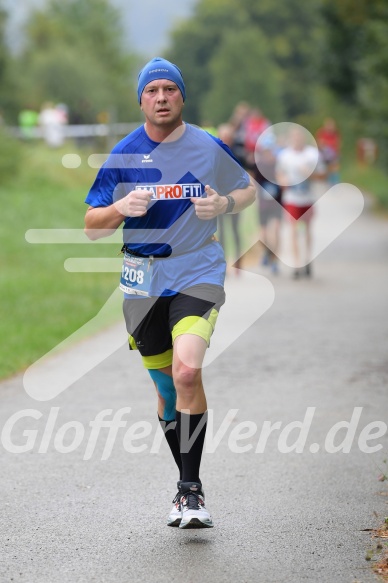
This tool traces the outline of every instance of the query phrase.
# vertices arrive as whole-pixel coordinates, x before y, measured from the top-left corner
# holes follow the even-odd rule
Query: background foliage
[[[302,3],[297,0],[239,0],[198,0],[190,18],[178,24],[172,32],[168,49],[164,55],[180,66],[184,73],[188,98],[185,107],[185,118],[192,123],[219,123],[229,117],[237,101],[244,99],[260,107],[273,122],[288,120],[302,121],[313,131],[329,113],[338,119],[346,139],[353,140],[359,135],[367,135],[378,140],[382,164],[388,160],[388,125],[382,122],[388,114],[388,0],[312,0]],[[48,0],[43,10],[33,10],[25,29],[23,50],[12,55],[3,37],[6,18],[4,0],[0,0],[0,109],[6,121],[15,123],[19,110],[29,105],[38,110],[45,100],[67,103],[73,120],[93,122],[100,111],[113,112],[118,121],[139,121],[141,117],[135,96],[137,72],[146,59],[125,49],[120,13],[108,0]]]
[[[113,111],[117,119],[139,119],[139,110],[132,88],[138,61],[135,57],[126,53],[122,42],[123,34],[118,11],[106,0],[49,0],[45,9],[33,11],[26,26],[23,50],[16,56],[6,55],[7,81],[12,86],[12,101],[7,90],[0,90],[0,104],[7,119],[15,121],[18,111],[26,106],[38,110],[45,101],[62,102],[66,103],[70,110],[71,119],[87,123],[94,122],[98,113],[102,111]],[[3,32],[1,46],[5,49]],[[2,52],[0,48],[0,63]]]
[[[338,120],[346,144],[354,144],[357,137],[366,135],[378,141],[382,166],[388,162],[387,136],[388,126],[381,121],[387,119],[388,109],[388,0],[318,0],[302,3],[297,0],[264,0],[260,2],[225,0],[199,0],[191,19],[181,24],[173,33],[168,56],[183,69],[190,99],[186,105],[186,118],[198,123],[205,119],[216,123],[230,116],[236,100],[243,99],[263,109],[273,122],[288,120],[298,121],[314,132],[322,122],[323,117],[330,115]]]

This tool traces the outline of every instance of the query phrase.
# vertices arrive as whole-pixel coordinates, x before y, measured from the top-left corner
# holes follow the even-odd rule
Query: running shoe
[[[180,501],[182,513],[179,528],[185,529],[204,528],[210,528],[214,526],[211,516],[205,506],[204,495],[201,484],[193,482],[183,482],[180,484],[181,496]]]
[[[181,481],[178,481],[177,485],[178,491],[172,502],[173,502],[173,506],[167,520],[167,526],[178,527],[181,521],[181,503],[180,501],[182,494],[180,490]]]

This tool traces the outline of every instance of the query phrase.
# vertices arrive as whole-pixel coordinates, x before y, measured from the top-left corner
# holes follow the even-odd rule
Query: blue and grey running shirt
[[[224,285],[225,263],[221,245],[214,243],[207,244],[217,229],[217,219],[203,220],[197,218],[191,198],[204,196],[206,183],[221,195],[226,195],[232,191],[249,186],[249,177],[223,142],[197,127],[185,123],[185,132],[176,141],[157,143],[148,138],[143,125],[117,144],[98,173],[85,201],[91,207],[109,206],[135,189],[152,190],[153,196],[144,217],[125,218],[123,230],[123,240],[129,249],[144,256],[165,257],[171,255],[169,259],[155,262],[151,288],[152,295],[168,295],[199,283],[212,283]]]

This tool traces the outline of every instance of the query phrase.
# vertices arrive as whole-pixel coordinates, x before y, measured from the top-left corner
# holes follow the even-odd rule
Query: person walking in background
[[[234,266],[238,269],[241,267],[241,240],[239,230],[239,214],[232,214],[228,215],[218,215],[218,235],[219,241],[225,251],[225,244],[226,240],[225,233],[226,222],[228,221],[231,227],[234,247]],[[229,123],[224,123],[217,127],[217,132],[219,139],[233,150],[235,133],[233,126]],[[235,274],[240,274],[237,270]]]
[[[275,136],[268,134],[263,140],[259,140],[256,145],[255,160],[256,163],[254,169],[253,176],[260,186],[258,190],[259,212],[260,237],[263,247],[263,254],[261,260],[262,265],[269,266],[273,274],[278,274],[278,254],[280,243],[280,232],[283,209],[281,203],[282,193],[282,189],[276,180],[276,163],[278,151]]]
[[[318,129],[315,136],[317,141],[318,147],[321,153],[322,159],[326,166],[327,174],[327,181],[331,186],[339,183],[341,137],[334,118],[328,117],[324,120],[322,127]]]
[[[64,129],[65,121],[62,110],[56,108],[52,102],[45,102],[42,106],[38,119],[39,125],[42,131],[42,135],[47,145],[51,148],[58,148],[63,145],[65,140]]]
[[[38,122],[39,114],[32,106],[28,106],[19,112],[18,119],[19,126],[22,138],[28,140],[34,137],[34,131],[37,126]]]
[[[182,114],[186,92],[180,68],[164,59],[155,58],[145,65],[138,76],[138,101],[145,117],[145,123],[118,143],[99,172],[86,200],[89,207],[85,216],[85,232],[92,241],[110,234],[123,224],[123,263],[120,286],[124,293],[124,315],[129,336],[130,349],[139,351],[156,389],[159,420],[179,471],[178,492],[166,524],[183,528],[206,528],[214,525],[205,503],[200,468],[207,421],[207,404],[202,378],[202,364],[220,309],[224,302],[225,259],[221,245],[214,239],[218,214],[237,213],[255,201],[255,187],[251,178],[235,159],[227,146],[201,129],[183,122]]]
[[[312,189],[312,179],[322,179],[325,175],[324,169],[319,159],[319,153],[318,149],[307,143],[306,133],[301,126],[293,126],[288,135],[288,145],[278,155],[276,166],[276,182],[283,188],[282,197],[283,204],[291,229],[291,246],[294,263],[293,278],[297,279],[304,275],[308,277],[312,275],[311,261],[312,241],[311,223],[314,211],[313,206],[315,199]],[[303,253],[300,247],[298,233],[298,227],[302,223],[304,227],[304,246]]]
[[[255,151],[257,142],[261,134],[271,125],[269,120],[264,116],[261,110],[257,107],[251,109],[245,121],[245,131],[244,144],[245,150],[246,168],[250,170],[255,169]]]
[[[59,120],[62,125],[67,125],[69,122],[69,109],[66,103],[58,103],[55,107],[58,117]]]
[[[228,123],[233,128],[233,136],[230,148],[235,157],[244,168],[247,169],[247,162],[245,142],[246,138],[246,125],[251,109],[250,105],[244,101],[240,101],[235,107]]]

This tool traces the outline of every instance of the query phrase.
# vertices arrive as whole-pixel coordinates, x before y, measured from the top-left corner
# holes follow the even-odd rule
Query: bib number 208
[[[144,281],[144,273],[143,271],[139,269],[137,270],[133,268],[129,268],[128,266],[123,265],[122,268],[122,278],[126,281],[132,283],[142,284]]]
[[[120,282],[120,288],[124,293],[144,296],[148,298],[151,282],[153,261],[152,258],[141,258],[125,252],[122,266]]]

